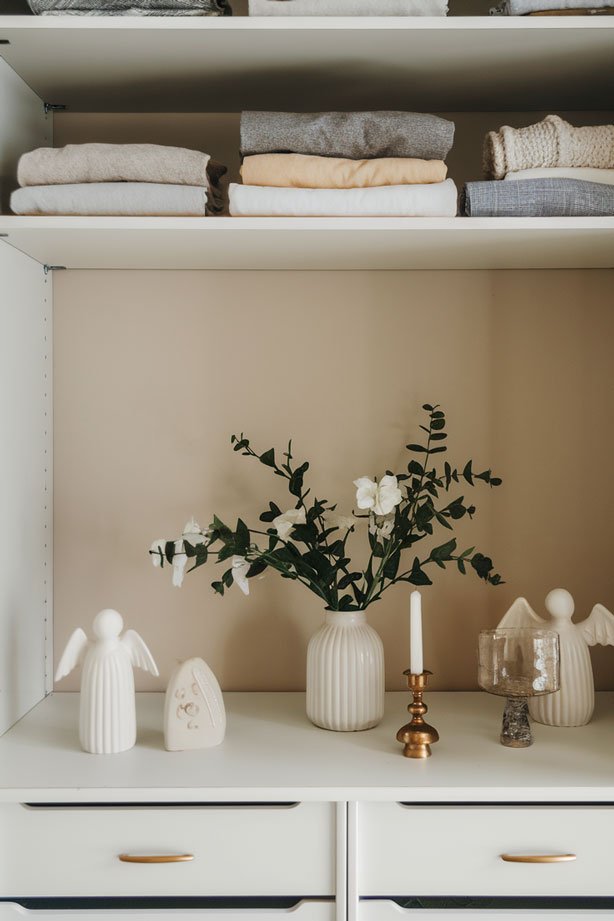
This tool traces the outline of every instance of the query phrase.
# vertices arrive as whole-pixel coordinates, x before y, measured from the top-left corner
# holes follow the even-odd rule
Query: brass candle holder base
[[[423,759],[431,756],[431,745],[438,741],[439,735],[436,729],[425,722],[423,718],[429,709],[423,701],[423,694],[426,689],[431,671],[425,671],[420,674],[412,674],[410,670],[406,670],[404,674],[407,678],[408,686],[413,695],[413,701],[407,707],[412,716],[411,722],[402,727],[396,735],[397,740],[404,744],[403,756],[411,758]]]

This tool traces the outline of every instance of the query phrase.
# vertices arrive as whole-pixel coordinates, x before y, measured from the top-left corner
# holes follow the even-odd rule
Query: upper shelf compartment
[[[67,105],[71,111],[160,111],[231,112],[247,108],[304,111],[360,108],[444,111],[609,110],[614,92],[614,17],[514,17],[263,19],[166,19],[2,16],[0,20],[0,54],[44,102]]]

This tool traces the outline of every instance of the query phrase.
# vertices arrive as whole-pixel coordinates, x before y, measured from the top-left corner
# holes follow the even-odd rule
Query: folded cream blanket
[[[485,176],[497,179],[503,178],[507,173],[525,169],[559,167],[585,167],[605,169],[614,168],[614,125],[607,125],[587,127],[575,127],[555,115],[549,115],[542,122],[520,129],[504,126],[497,132],[489,132],[485,138],[483,152],[483,167]]]
[[[360,16],[377,17],[400,16],[447,16],[448,5],[447,0],[249,0],[248,8],[250,16]]]
[[[245,157],[241,169],[241,175],[245,185],[306,188],[346,189],[396,185],[436,183],[445,180],[448,171],[444,161],[407,158],[381,158],[357,160],[296,154],[262,154]],[[273,0],[273,2],[285,2],[285,0]]]
[[[67,145],[61,148],[39,148],[23,155],[18,162],[17,178],[20,186],[113,182],[121,181],[177,184],[209,187],[207,168],[210,161],[209,155],[195,150],[149,144],[119,144],[87,143]]]
[[[106,215],[141,216],[204,216],[207,212],[207,190],[202,186],[195,186],[149,183],[118,182],[35,186],[28,186],[14,191],[11,196],[11,209],[17,215],[79,215],[83,216]]]
[[[231,184],[229,188],[230,214],[236,216],[350,216],[374,217],[397,216],[432,217],[451,217],[456,215],[457,205],[457,191],[453,181],[448,179],[443,182],[425,185],[407,185],[352,189],[305,189],[265,187]]]
[[[509,173],[505,176],[505,181],[552,178],[565,179],[572,179],[597,183],[608,184],[614,184],[614,169],[596,169],[590,168],[573,167],[569,168],[552,168],[520,170],[515,172]]]
[[[444,160],[451,148],[454,136],[454,123],[434,115],[397,111],[298,113],[257,111],[249,111],[241,113],[241,152],[243,156],[262,153],[294,153],[354,159],[389,157],[401,157]]]

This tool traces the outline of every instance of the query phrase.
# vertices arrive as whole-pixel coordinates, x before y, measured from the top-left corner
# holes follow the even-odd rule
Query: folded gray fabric
[[[96,183],[43,186],[28,186],[14,191],[11,196],[11,209],[15,214],[28,215],[79,215],[83,216],[106,215],[141,216],[204,216],[207,212],[207,193],[205,187],[167,184],[118,182],[114,183]]]
[[[447,16],[448,5],[447,0],[249,0],[248,6],[249,16],[362,16],[377,17],[400,16]]]
[[[38,15],[54,14],[59,15],[73,14],[82,15],[156,15],[160,16],[203,15],[232,15],[228,0],[27,0],[32,12]]]
[[[525,15],[535,12],[540,12],[552,10],[577,9],[595,9],[606,8],[612,6],[612,0],[503,0],[499,4],[489,9],[490,15]]]
[[[461,213],[469,217],[561,217],[614,216],[614,186],[578,180],[553,178],[548,179],[519,180],[511,182],[494,181],[472,182],[466,184],[461,197]]]
[[[451,148],[454,136],[454,123],[433,115],[394,111],[356,112],[295,113],[248,111],[241,114],[241,152],[243,156],[262,153],[294,153],[357,159],[387,157],[409,157],[444,160]]]

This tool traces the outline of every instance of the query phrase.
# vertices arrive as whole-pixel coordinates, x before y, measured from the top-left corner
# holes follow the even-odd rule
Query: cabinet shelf
[[[0,232],[6,242],[43,264],[82,269],[353,270],[563,268],[614,268],[614,218],[443,218],[362,218],[201,218],[18,217],[0,216]]]
[[[0,16],[0,54],[42,100],[78,111],[191,111],[230,112],[248,108],[300,111],[367,108],[443,111],[608,110],[614,91],[614,23],[610,17],[557,17],[270,18],[173,19],[113,18]]]

